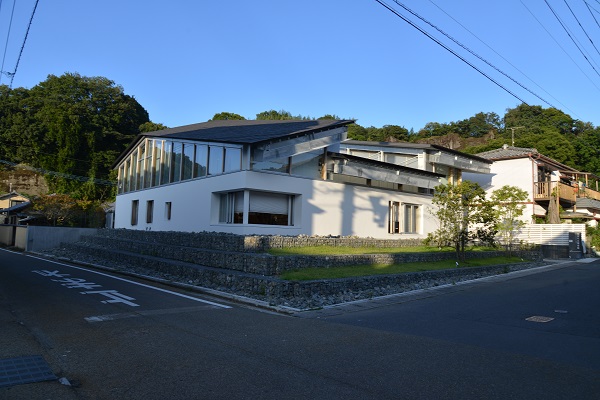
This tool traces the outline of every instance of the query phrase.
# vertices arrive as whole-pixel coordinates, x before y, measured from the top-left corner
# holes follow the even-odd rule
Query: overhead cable
[[[19,54],[17,60],[14,71],[11,76],[10,87],[11,89],[12,87],[13,81],[17,71],[19,64],[25,45],[31,25],[32,25],[33,20],[37,7],[39,0],[36,0],[29,22],[25,35]]]
[[[596,46],[585,29],[582,25],[578,18],[571,8],[566,0],[564,0],[565,3],[573,16],[588,39],[598,54],[600,54],[597,47]]]
[[[544,0],[546,4],[550,9],[571,40],[575,45],[585,59],[597,75],[600,76],[600,74],[589,59],[581,48],[577,43],[577,42],[570,33],[558,15],[552,7],[548,2],[547,0]]]
[[[41,174],[55,176],[67,179],[74,180],[82,182],[93,182],[98,185],[109,186],[114,186],[117,184],[113,181],[93,178],[74,175],[70,174],[47,170],[47,169],[33,167],[4,160],[0,160],[0,163],[14,167],[18,167],[29,170],[41,173]]]
[[[522,0],[519,0],[524,7],[553,40],[565,54],[596,89],[600,91],[600,87],[595,83],[581,67],[571,56],[558,41],[542,23],[535,15],[527,6]]]
[[[465,30],[502,59],[536,86],[553,99],[558,103],[564,108],[568,110],[573,114],[575,113],[553,96],[526,74],[522,71],[516,66],[481,39],[477,35],[471,31],[438,5],[432,0],[428,0],[431,3]]]
[[[2,64],[0,68],[0,83],[2,78],[2,73],[7,74],[8,77],[12,74],[4,72],[4,67],[6,55],[7,50],[9,41],[12,24],[14,13],[16,2],[16,0],[13,0],[13,4],[9,22],[6,41],[2,60]],[[1,7],[1,1],[0,3],[0,9]]]
[[[381,0],[374,0],[406,22],[451,53],[465,63],[474,69],[489,80],[525,104],[528,103],[513,92],[487,74],[443,43],[421,28],[404,16],[399,12]],[[522,85],[476,54],[438,28],[421,17],[396,0],[394,2],[439,31],[460,46],[504,75],[531,93],[540,100],[552,107],[556,108],[553,105]]]

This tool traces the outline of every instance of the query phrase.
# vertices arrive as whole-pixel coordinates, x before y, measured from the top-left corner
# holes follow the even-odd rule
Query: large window
[[[195,155],[194,162],[194,177],[203,177],[207,175],[208,167],[207,163],[208,157],[208,145],[196,145]]]
[[[163,146],[163,141],[156,140],[153,148],[154,150],[154,168],[152,186],[156,186],[160,185],[161,169],[161,165]]]
[[[171,160],[171,171],[170,182],[176,182],[180,181],[181,176],[182,158],[183,144],[178,142],[173,142],[173,148]]]
[[[293,200],[293,196],[285,194],[281,194],[265,192],[258,192],[250,191],[248,222],[250,224],[279,225],[293,225],[292,214]]]
[[[404,233],[417,233],[418,229],[419,215],[419,206],[412,204],[404,204],[404,222],[403,227],[404,229]]]
[[[225,155],[224,172],[233,172],[241,170],[241,148],[225,148]]]
[[[389,222],[388,233],[400,233],[400,203],[391,201],[389,203]]]
[[[118,182],[119,193],[124,193],[206,176],[238,171],[242,170],[242,147],[226,147],[218,145],[212,145],[155,139],[146,139],[140,143],[122,163],[119,167]]]
[[[232,192],[221,194],[220,203],[220,207],[219,222],[231,224],[239,224],[243,223],[244,201],[244,191],[235,191],[237,192]]]
[[[208,174],[212,175],[223,174],[223,162],[224,158],[223,153],[224,148],[219,146],[209,146],[209,155]]]
[[[162,161],[161,172],[161,184],[166,184],[170,182],[171,155],[172,143],[165,141],[163,145]]]

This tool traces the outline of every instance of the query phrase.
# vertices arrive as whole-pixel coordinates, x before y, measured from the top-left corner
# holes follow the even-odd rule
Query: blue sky
[[[306,0],[302,1],[270,0],[187,1],[121,0],[88,1],[76,0],[40,0],[12,86],[31,88],[51,75],[76,72],[86,76],[105,76],[123,87],[126,94],[133,95],[148,112],[152,121],[172,127],[206,121],[218,112],[230,111],[254,120],[256,113],[272,109],[313,117],[331,114],[354,119],[363,126],[399,125],[417,131],[429,122],[448,122],[462,120],[480,112],[495,112],[502,116],[508,108],[515,108],[520,101],[373,0]],[[398,6],[393,0],[385,1],[401,12],[528,104],[549,107],[544,101],[583,121],[600,126],[600,55],[568,10],[569,5],[596,46],[600,49],[599,0],[405,0],[403,4],[428,20],[511,77],[509,79]],[[4,61],[4,71],[13,71],[35,0],[17,0]],[[4,52],[13,0],[4,0],[0,12],[0,47]],[[553,14],[548,4],[555,10],[587,56],[587,62]],[[8,84],[11,80],[3,74],[1,83]]]

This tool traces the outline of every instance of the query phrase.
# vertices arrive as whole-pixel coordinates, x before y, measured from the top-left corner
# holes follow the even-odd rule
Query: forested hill
[[[114,186],[103,185],[102,181],[116,179],[110,167],[116,158],[139,133],[167,128],[163,125],[151,122],[147,112],[132,96],[125,94],[122,87],[104,77],[84,77],[77,74],[67,73],[61,76],[50,75],[47,79],[30,89],[20,88],[13,89],[0,84],[0,170],[10,164],[25,164],[31,167],[55,173],[46,177],[50,192],[68,194],[77,199],[90,200],[107,200],[114,196]],[[576,120],[556,109],[536,106],[521,105],[508,111],[501,117],[494,113],[479,113],[465,120],[447,123],[431,122],[417,132],[395,125],[386,125],[380,128],[349,125],[349,137],[358,140],[387,141],[402,141],[432,143],[471,153],[475,153],[500,147],[504,144],[511,144],[511,133],[514,129],[514,146],[535,147],[542,153],[570,166],[600,175],[600,128],[595,128],[592,124]],[[256,114],[256,120],[315,119],[307,116],[295,116],[286,111],[269,110]],[[214,114],[213,119],[246,119],[241,115],[228,112]],[[327,114],[317,119],[341,119],[335,115]]]
[[[359,126],[352,126],[349,130],[349,137],[360,140],[393,141],[404,141],[436,144],[473,154],[498,148],[505,144],[512,145],[514,140],[514,146],[535,148],[541,153],[555,159],[560,162],[584,171],[600,175],[600,127],[595,127],[590,123],[577,120],[557,109],[522,104],[507,111],[503,118],[494,113],[479,113],[467,119],[455,122],[445,123],[430,122],[416,133],[399,126],[385,126],[381,128],[366,128]]]

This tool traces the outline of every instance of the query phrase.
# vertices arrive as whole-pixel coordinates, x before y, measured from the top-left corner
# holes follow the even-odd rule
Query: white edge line
[[[136,285],[147,288],[166,293],[192,300],[212,305],[219,307],[228,309],[233,307],[225,305],[194,297],[164,289],[148,285],[100,272],[59,262],[35,256],[27,254],[24,254],[25,256],[44,261],[51,263],[60,265],[75,269],[81,270],[100,275]]]

